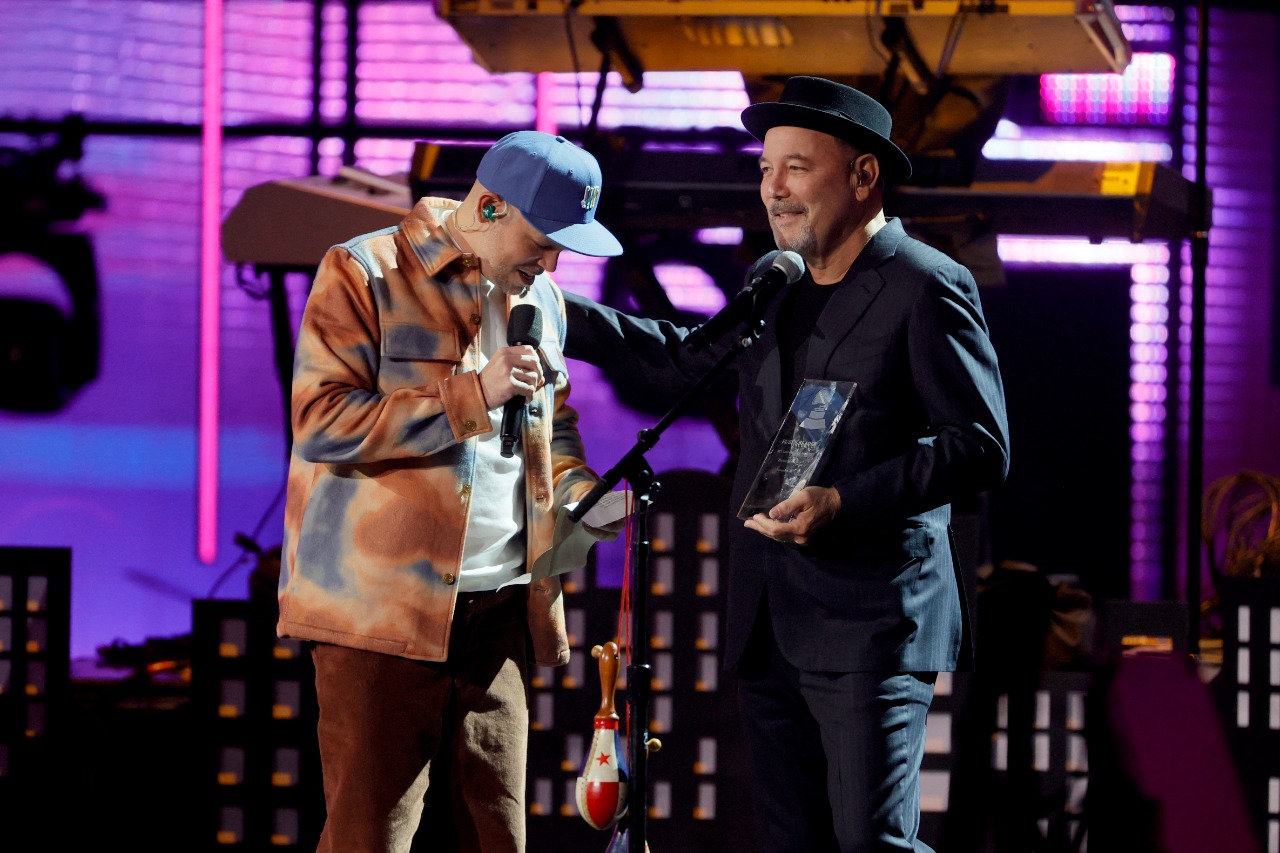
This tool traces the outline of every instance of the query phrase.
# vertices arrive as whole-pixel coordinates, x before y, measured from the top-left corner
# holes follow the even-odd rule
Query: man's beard
[[[791,237],[785,237],[776,229],[772,229],[777,249],[794,251],[807,261],[814,255],[816,248],[816,237],[806,216],[800,222],[799,233]],[[778,213],[801,214],[804,210],[787,207],[771,208],[769,212],[771,217]]]
[[[522,297],[527,294],[530,286],[525,284],[517,266],[511,266],[501,270],[492,270],[494,275],[489,279],[499,290],[508,295]],[[544,271],[539,268],[538,275]]]
[[[790,236],[784,236],[776,230],[774,231],[775,243],[778,249],[783,250],[794,251],[807,261],[814,255],[816,248],[816,238],[812,229],[806,220],[802,225],[798,234]]]

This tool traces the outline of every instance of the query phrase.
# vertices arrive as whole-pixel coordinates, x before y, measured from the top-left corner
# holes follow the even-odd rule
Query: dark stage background
[[[1127,269],[1078,271],[1007,269],[1007,284],[983,290],[984,309],[1000,359],[1009,408],[1012,456],[1016,461],[1004,486],[990,496],[993,559],[1031,563],[1050,575],[1072,575],[1098,598],[1128,598],[1130,477],[1129,472],[1129,273]]]

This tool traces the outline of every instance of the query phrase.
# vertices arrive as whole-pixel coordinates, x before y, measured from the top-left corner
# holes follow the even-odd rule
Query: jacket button
[[[447,573],[442,576],[443,582],[447,585],[453,585],[456,581],[456,576],[451,573]]]
[[[477,422],[473,420],[465,420],[462,425],[465,432],[470,432],[474,431],[477,427]]]
[[[470,322],[475,326],[479,326],[482,320],[481,315],[473,313],[470,317]]]

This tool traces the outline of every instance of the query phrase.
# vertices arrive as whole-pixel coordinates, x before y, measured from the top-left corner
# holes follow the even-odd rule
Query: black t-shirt
[[[804,379],[803,372],[811,339],[821,314],[838,285],[818,285],[807,275],[785,290],[778,316],[778,335],[782,374],[783,404],[784,409],[789,406]]]

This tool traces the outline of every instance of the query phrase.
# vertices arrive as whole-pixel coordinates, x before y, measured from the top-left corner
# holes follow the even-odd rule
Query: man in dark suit
[[[793,77],[777,102],[752,104],[741,114],[746,129],[763,142],[760,192],[777,246],[801,255],[806,271],[765,308],[759,340],[737,356],[741,455],[730,510],[740,507],[789,405],[805,378],[857,383],[815,481],[732,529],[724,665],[737,669],[741,715],[751,763],[761,853],[812,853],[930,849],[917,838],[925,723],[937,673],[970,666],[965,596],[951,530],[951,502],[1001,484],[1009,469],[1008,433],[1002,382],[972,274],[949,257],[906,235],[900,220],[886,217],[881,203],[885,184],[910,177],[910,160],[890,141],[891,117],[881,105],[855,89],[819,78]],[[621,313],[568,293],[567,355],[612,368],[632,367],[641,375],[695,379],[728,344],[694,355],[683,342],[689,330]]]

